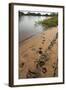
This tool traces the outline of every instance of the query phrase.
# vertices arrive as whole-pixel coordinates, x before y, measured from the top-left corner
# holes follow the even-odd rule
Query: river
[[[41,31],[45,29],[41,26],[43,25],[36,24],[37,21],[43,20],[47,18],[46,16],[28,16],[24,15],[26,16],[21,16],[19,22],[19,42],[21,42],[32,36],[37,34],[41,32],[43,32]]]

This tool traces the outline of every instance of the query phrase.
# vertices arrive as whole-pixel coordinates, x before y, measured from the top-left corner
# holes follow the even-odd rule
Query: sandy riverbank
[[[19,78],[34,78],[38,77],[36,78],[41,77],[53,77],[58,76],[58,67],[57,69],[58,65],[57,67],[58,63],[57,64],[58,59],[57,55],[58,49],[57,51],[58,47],[57,32],[58,32],[57,27],[54,27],[49,29],[45,31],[44,31],[37,35],[32,37],[31,38],[27,40],[22,43],[20,43],[19,50]]]

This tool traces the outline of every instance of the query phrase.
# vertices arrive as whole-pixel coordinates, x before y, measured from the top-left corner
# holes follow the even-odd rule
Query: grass
[[[38,21],[38,24],[40,24],[46,28],[54,27],[58,25],[58,16],[52,16],[51,18],[40,21]]]

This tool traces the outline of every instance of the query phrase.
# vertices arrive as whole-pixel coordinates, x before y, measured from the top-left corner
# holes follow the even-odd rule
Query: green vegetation
[[[38,24],[40,24],[46,28],[53,27],[57,26],[58,24],[58,16],[56,15],[57,16],[53,16],[50,18],[45,20],[39,21],[38,20]]]

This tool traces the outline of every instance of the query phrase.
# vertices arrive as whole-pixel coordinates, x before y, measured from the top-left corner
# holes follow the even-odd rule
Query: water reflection
[[[19,40],[20,42],[23,41],[33,35],[40,33],[43,29],[44,28],[40,25],[36,24],[37,21],[42,20],[48,18],[45,16],[22,16],[19,21]]]

